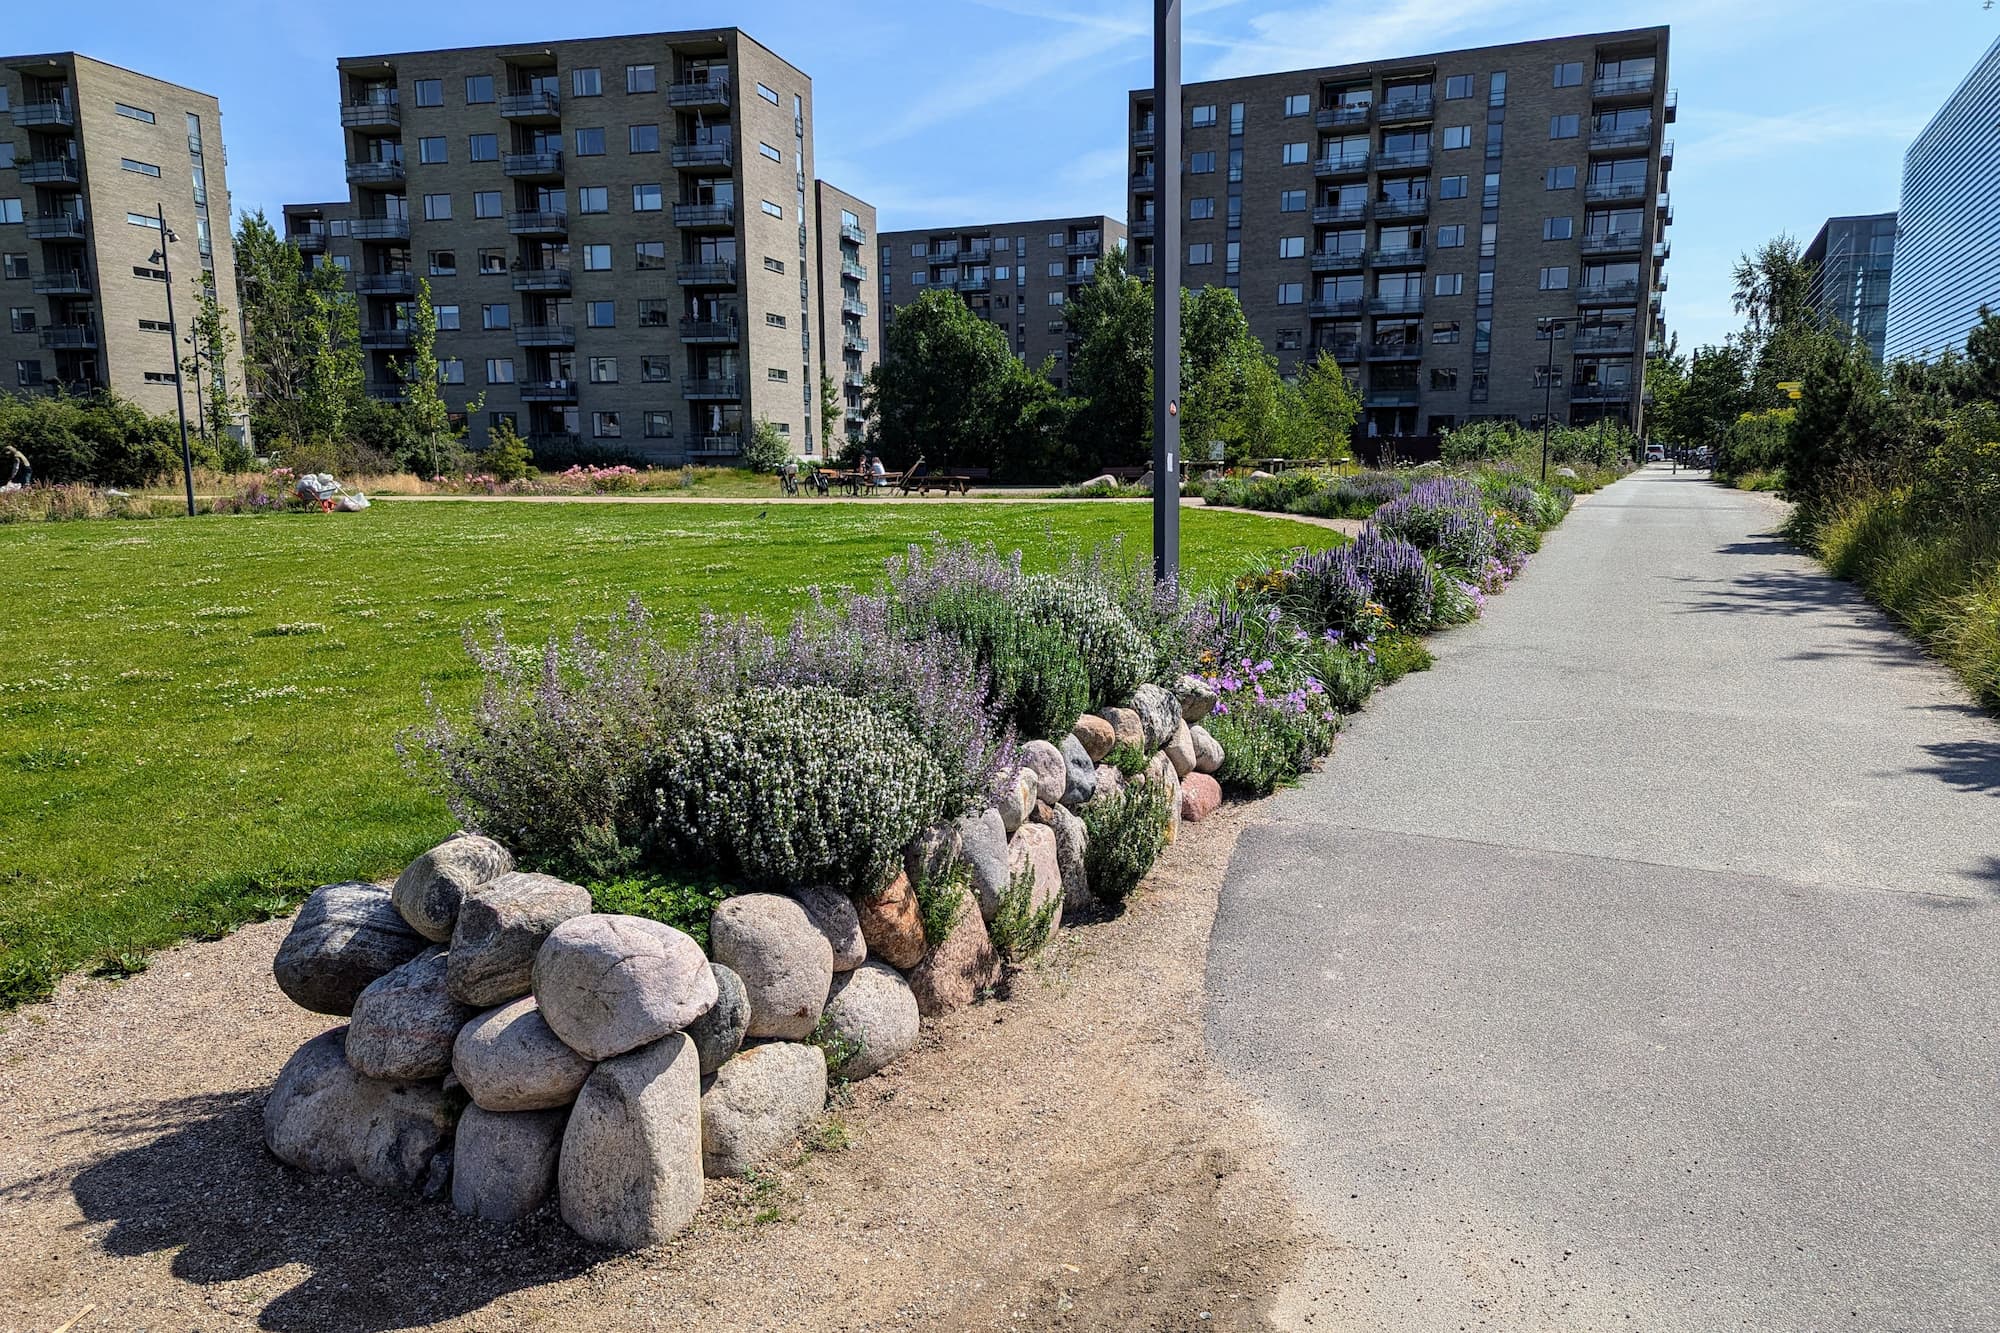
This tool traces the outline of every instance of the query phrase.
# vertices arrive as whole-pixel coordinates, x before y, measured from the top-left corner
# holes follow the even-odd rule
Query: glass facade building
[[[2000,309],[2000,40],[1995,43],[1907,152],[1884,349],[1888,359],[1930,358],[1962,347],[1983,303]]]
[[[1814,267],[1812,302],[1820,317],[1866,347],[1877,364],[1882,364],[1897,239],[1897,214],[1829,218],[1806,251],[1805,260]]]

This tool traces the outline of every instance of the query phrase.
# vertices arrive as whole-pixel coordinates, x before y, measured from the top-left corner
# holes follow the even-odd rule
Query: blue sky
[[[878,0],[745,0],[714,6],[599,0],[586,10],[509,0],[364,8],[203,0],[204,24],[158,25],[155,3],[88,0],[89,22],[63,6],[26,6],[11,20],[11,39],[27,51],[70,48],[206,90],[222,99],[233,201],[239,211],[344,195],[334,62],[340,54],[586,36],[735,23],[814,77],[819,174],[877,203],[884,228],[1103,211],[1122,216],[1126,91],[1150,83],[1150,0]],[[1896,206],[1903,150],[2000,32],[2000,12],[1974,0],[1689,0],[1650,4],[1557,0],[1185,0],[1185,77],[1194,80],[1669,21],[1673,28],[1670,82],[1680,90],[1668,318],[1685,348],[1731,331],[1727,270],[1737,252],[1783,230],[1808,240],[1827,215],[1883,211]]]

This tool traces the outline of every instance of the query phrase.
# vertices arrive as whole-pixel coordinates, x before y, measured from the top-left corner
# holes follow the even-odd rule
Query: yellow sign
[[[1775,387],[1786,392],[1791,400],[1799,400],[1802,395],[1802,382],[1781,382]]]

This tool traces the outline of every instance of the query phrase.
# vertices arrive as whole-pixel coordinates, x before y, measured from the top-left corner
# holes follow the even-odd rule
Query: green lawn
[[[413,785],[392,750],[394,736],[420,716],[425,685],[454,705],[475,688],[459,639],[463,627],[497,611],[517,641],[613,614],[638,595],[667,627],[685,631],[706,609],[782,619],[807,602],[810,587],[872,586],[887,555],[940,534],[1025,550],[1031,567],[1118,536],[1146,550],[1150,510],[1144,505],[991,505],[931,502],[840,506],[386,502],[363,514],[0,526],[0,901],[0,1007],[34,997],[78,966],[140,967],[145,950],[285,911],[313,886],[336,879],[382,877],[452,828],[442,804]],[[1220,580],[1262,551],[1339,541],[1332,532],[1284,520],[1184,510],[1184,563],[1194,583]]]

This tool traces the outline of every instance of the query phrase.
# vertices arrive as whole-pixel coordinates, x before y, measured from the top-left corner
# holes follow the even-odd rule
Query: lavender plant
[[[1374,514],[1373,526],[1389,536],[1402,538],[1455,570],[1477,573],[1493,553],[1493,521],[1486,508],[1478,485],[1462,477],[1441,477],[1415,484],[1406,494],[1381,506]]]
[[[1435,598],[1434,573],[1420,549],[1405,540],[1369,527],[1349,547],[1357,568],[1396,627],[1412,633],[1420,633],[1431,624]]]

